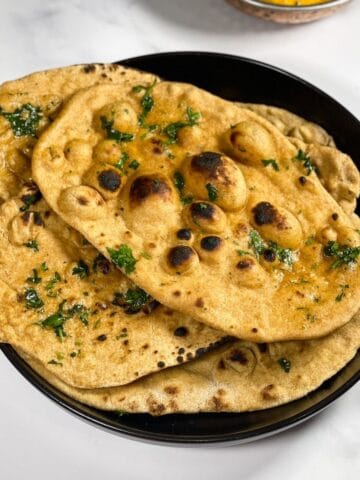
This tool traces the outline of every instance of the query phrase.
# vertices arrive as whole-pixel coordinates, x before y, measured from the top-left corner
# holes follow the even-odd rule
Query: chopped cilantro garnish
[[[312,171],[317,172],[317,167],[313,163],[310,156],[306,154],[303,150],[300,149],[294,159],[303,163],[303,167],[307,170],[307,175],[310,175]]]
[[[74,317],[77,313],[81,321],[86,325],[88,325],[87,319],[88,311],[85,306],[80,304],[76,304],[72,307],[66,310],[63,308],[67,300],[63,300],[59,305],[57,311],[39,323],[41,327],[46,328],[52,328],[57,336],[62,341],[66,335],[64,328],[64,325],[67,320]],[[84,319],[84,314],[86,315]]]
[[[305,245],[308,246],[312,245],[313,244],[315,240],[315,236],[314,235],[310,235],[312,236],[309,236],[305,242]]]
[[[138,93],[144,90],[144,94],[141,100],[142,111],[139,117],[139,125],[143,127],[148,127],[146,124],[146,118],[152,109],[154,105],[154,100],[152,94],[152,92],[156,84],[156,78],[152,84],[148,86],[138,85],[133,88],[133,92]],[[151,127],[155,127],[152,124]]]
[[[39,296],[36,290],[32,288],[26,290],[24,295],[25,303],[26,308],[31,309],[39,309],[43,307],[44,303]]]
[[[35,252],[38,252],[39,250],[39,246],[37,240],[31,240],[27,242],[23,245]]]
[[[119,306],[124,309],[126,313],[131,314],[137,313],[146,305],[154,299],[143,290],[138,287],[136,288],[132,288],[127,290],[125,294],[118,292],[114,292],[114,298],[112,302],[113,305]]]
[[[334,241],[329,241],[323,250],[324,257],[334,257],[335,261],[332,263],[330,268],[333,269],[337,268],[343,265],[348,265],[356,262],[360,254],[360,247],[353,247],[346,245],[342,245]]]
[[[249,245],[253,250],[257,258],[264,252],[266,248],[266,244],[265,243],[257,231],[253,230],[249,233]]]
[[[38,127],[40,121],[43,116],[40,108],[36,106],[29,104],[24,104],[13,112],[5,112],[0,106],[0,115],[7,119],[15,136],[23,136],[27,135],[32,136],[36,136],[36,131]]]
[[[239,256],[248,255],[252,255],[252,253],[251,252],[239,249],[235,251],[237,252]]]
[[[342,301],[342,300],[346,295],[346,289],[349,289],[349,285],[347,284],[343,284],[345,285],[340,285],[341,289],[340,293],[336,296],[335,301],[338,302]]]
[[[125,300],[126,310],[125,308],[126,313],[136,313],[140,311],[140,310],[153,298],[140,288],[135,288],[133,289],[128,289],[125,295]]]
[[[182,121],[174,122],[169,124],[163,129],[163,133],[168,137],[167,144],[174,144],[177,142],[179,130],[185,127],[197,125],[201,116],[202,115],[198,112],[193,111],[191,107],[188,107],[186,111],[186,121]]]
[[[182,193],[185,187],[185,180],[181,172],[177,171],[174,174],[174,184],[177,189],[179,193],[181,202],[185,205],[192,203],[193,199],[194,198],[190,195],[186,196]]]
[[[47,282],[45,286],[45,290],[47,291],[47,296],[51,297],[55,297],[56,295],[55,291],[54,293],[54,288],[57,282],[61,281],[61,277],[59,273],[57,272],[55,272],[54,276]]]
[[[208,197],[209,201],[214,202],[218,199],[218,192],[217,187],[213,185],[210,183],[209,183],[205,185],[208,193]]]
[[[140,163],[135,159],[134,159],[129,163],[128,167],[134,170],[136,170],[140,165]]]
[[[278,363],[280,366],[284,371],[284,372],[289,373],[291,368],[291,364],[290,360],[289,360],[285,358],[279,358],[278,361]]]
[[[130,247],[123,243],[118,249],[107,248],[107,250],[113,263],[124,270],[126,274],[130,274],[130,273],[134,272],[136,263],[137,262],[133,255]]]
[[[48,364],[52,365],[63,366],[63,363],[58,361],[54,359],[53,359],[49,361],[48,360]]]
[[[125,132],[121,132],[113,128],[113,120],[108,120],[105,116],[101,116],[100,119],[101,123],[101,127],[106,131],[107,137],[109,139],[115,140],[115,141],[119,143],[124,142],[129,142],[133,140],[134,138],[134,134],[129,133]]]
[[[44,271],[48,271],[48,267],[46,263],[47,262],[43,262],[40,266],[41,271],[46,272]]]
[[[21,201],[22,201],[24,205],[20,207],[20,211],[25,212],[23,211],[27,211],[30,207],[31,206],[38,202],[42,197],[42,196],[41,192],[37,190],[37,191],[31,194],[26,194],[21,196]]]
[[[284,263],[289,266],[293,264],[294,262],[293,252],[291,249],[287,248],[280,247],[276,242],[269,242],[269,248],[274,251],[280,262]]]
[[[273,169],[273,170],[278,171],[280,170],[278,163],[273,159],[268,159],[266,160],[262,160],[264,167],[266,167],[270,165]]]
[[[129,156],[126,152],[122,152],[120,158],[114,166],[116,166],[114,167],[120,170],[123,170],[129,158]]]
[[[174,174],[174,183],[179,192],[182,193],[183,190],[185,186],[185,181],[183,175],[178,171],[177,170]]]
[[[129,173],[125,170],[125,167],[135,170],[139,167],[140,163],[135,159],[134,159],[129,162],[129,156],[126,152],[122,152],[120,158],[116,164],[114,166],[125,174]]]
[[[262,238],[258,232],[254,230],[252,230],[249,235],[249,247],[251,247],[256,257],[259,258],[260,255],[264,254],[265,251],[270,250],[274,253],[277,259],[281,262],[289,266],[291,266],[294,262],[294,258],[293,251],[288,248],[284,248],[280,246],[275,242],[271,241],[267,244]]]
[[[89,276],[89,268],[87,264],[82,260],[80,260],[77,264],[77,266],[72,269],[72,275],[78,275],[80,279],[83,279]]]
[[[37,284],[41,282],[41,277],[39,277],[37,269],[32,269],[33,275],[27,278],[26,280],[28,283]]]

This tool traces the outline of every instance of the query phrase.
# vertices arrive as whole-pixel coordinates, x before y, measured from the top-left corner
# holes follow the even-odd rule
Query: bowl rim
[[[237,0],[240,2],[249,6],[251,6],[257,9],[269,10],[278,12],[287,13],[305,13],[316,12],[329,9],[334,7],[338,7],[347,4],[352,0],[327,0],[325,3],[309,5],[298,6],[284,5],[279,5],[270,3],[260,0]]]
[[[9,344],[0,344],[0,349],[11,363],[29,383],[46,396],[68,412],[92,425],[126,438],[160,445],[181,446],[200,446],[235,445],[265,438],[293,427],[321,412],[360,380],[360,368],[353,373],[338,387],[319,401],[285,418],[280,419],[268,425],[257,427],[250,431],[234,432],[200,435],[195,433],[191,435],[144,431],[135,426],[130,426],[108,418],[104,418],[105,412],[81,403],[65,394],[50,384],[31,368]],[[336,100],[320,89],[309,82],[287,71],[263,62],[253,59],[229,54],[200,51],[171,51],[133,57],[114,62],[134,68],[139,68],[135,63],[158,58],[163,59],[189,56],[195,61],[198,56],[207,57],[214,60],[219,59],[226,59],[230,61],[242,62],[265,69],[289,78],[310,89],[338,109],[344,112],[349,120],[356,125],[360,133],[360,122],[354,115]],[[355,362],[356,366],[360,359],[360,349],[352,360],[329,380],[335,379],[343,371]],[[300,399],[266,410],[268,411],[280,408],[308,397],[307,395]],[[230,415],[226,413],[217,413],[216,415]]]

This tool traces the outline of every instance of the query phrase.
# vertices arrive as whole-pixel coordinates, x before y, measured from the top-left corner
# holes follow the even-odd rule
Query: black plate
[[[85,420],[116,433],[151,442],[173,444],[237,444],[266,437],[292,427],[317,414],[345,392],[360,379],[360,351],[348,365],[314,392],[301,399],[282,406],[261,411],[236,414],[196,414],[184,415],[178,414],[155,417],[145,414],[135,414],[119,416],[83,405],[63,394],[46,382],[25,363],[9,345],[1,345],[1,349],[13,365],[37,388],[61,406]],[[288,109],[323,126],[333,136],[340,149],[352,156],[356,163],[360,167],[360,123],[352,114],[325,93],[299,78],[281,70],[253,60],[227,55],[197,52],[178,52],[149,55],[126,60],[118,63],[155,73],[166,79],[193,83],[229,100],[271,104]]]

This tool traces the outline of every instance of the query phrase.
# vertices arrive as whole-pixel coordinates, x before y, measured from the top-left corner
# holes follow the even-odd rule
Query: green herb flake
[[[128,337],[128,333],[127,332],[123,332],[121,333],[115,337],[117,341],[118,340],[119,340],[123,338],[127,338]]]
[[[329,241],[323,250],[323,255],[326,257],[332,257],[336,260],[331,264],[330,268],[334,269],[344,265],[348,265],[352,264],[356,262],[360,254],[360,247],[352,247],[347,245],[343,245],[338,243],[334,241]]]
[[[108,120],[105,116],[101,116],[100,118],[101,124],[102,129],[105,130],[108,139],[110,139],[114,140],[119,143],[132,141],[134,138],[134,134],[133,134],[126,132],[121,132],[113,128],[113,120]]]
[[[44,272],[48,271],[48,267],[46,263],[47,262],[43,262],[42,264],[41,262],[40,269],[43,273]]]
[[[133,92],[138,93],[144,90],[144,95],[143,95],[140,103],[142,108],[142,111],[138,119],[140,127],[148,128],[146,123],[146,119],[148,115],[154,107],[154,100],[152,94],[154,88],[156,84],[156,78],[150,86],[138,85],[132,88]],[[151,125],[152,129],[155,126]]]
[[[37,284],[41,282],[41,277],[39,277],[37,269],[32,269],[33,275],[27,278],[26,281],[28,283]]]
[[[249,246],[253,251],[257,259],[267,250],[271,250],[275,254],[277,259],[281,262],[289,266],[293,264],[295,260],[293,251],[288,248],[284,248],[280,246],[275,242],[271,241],[267,244],[262,238],[258,232],[254,230],[252,230],[249,235]]]
[[[131,249],[127,244],[123,244],[117,249],[107,248],[107,250],[113,263],[118,267],[124,270],[127,275],[135,271],[135,266],[137,261],[134,257]]]
[[[94,324],[93,327],[94,330],[98,328],[101,324],[101,320],[99,319],[97,319]]]
[[[31,240],[27,242],[23,245],[30,249],[34,252],[38,252],[39,250],[39,245],[37,241],[38,240]]]
[[[179,192],[181,195],[185,186],[185,180],[181,172],[177,171],[174,174],[174,182],[175,186]]]
[[[142,251],[140,255],[144,258],[148,260],[150,260],[152,258],[151,254],[145,251]]]
[[[44,303],[39,296],[36,290],[32,288],[26,290],[24,296],[26,308],[31,309],[39,309],[43,307]]]
[[[252,248],[253,252],[254,252],[256,257],[259,258],[260,255],[264,252],[266,248],[266,244],[265,243],[257,231],[253,230],[249,233],[249,247]]]
[[[54,293],[54,288],[57,283],[61,281],[61,277],[59,273],[57,272],[55,272],[55,273],[51,279],[46,283],[45,287],[46,293],[47,291],[47,296],[51,297],[55,297],[56,295],[55,291]]]
[[[180,198],[181,202],[185,205],[192,203],[193,199],[194,198],[190,195],[186,196],[182,193],[185,187],[185,180],[181,172],[177,171],[174,174],[174,184],[179,193]]]
[[[218,192],[217,187],[213,185],[210,183],[209,183],[205,185],[208,193],[208,197],[209,201],[214,202],[218,199]]]
[[[186,111],[186,121],[180,121],[171,123],[164,127],[163,132],[168,138],[166,144],[175,144],[178,139],[178,134],[179,130],[185,127],[197,125],[202,115],[198,112],[196,112],[189,106]]]
[[[76,315],[79,315],[80,320],[87,325],[87,317],[88,311],[85,306],[80,304],[76,304],[68,309],[64,309],[64,305],[66,304],[66,300],[63,300],[59,305],[57,311],[53,314],[49,316],[44,320],[39,323],[41,327],[45,328],[49,328],[53,329],[57,337],[62,341],[66,336],[64,325],[67,320],[72,318]],[[86,323],[83,321],[82,316],[86,311]]]
[[[152,300],[152,297],[140,288],[136,288],[132,289],[128,289],[125,295],[125,309],[126,313],[130,313],[131,314],[139,312],[147,303]]]
[[[297,154],[294,158],[294,159],[303,163],[303,167],[307,170],[307,175],[310,175],[313,170],[316,174],[317,170],[317,167],[313,163],[311,157],[304,152],[304,151],[300,149]]]
[[[285,373],[289,373],[291,369],[291,364],[290,360],[287,359],[282,357],[278,359],[278,363],[282,369],[283,369]]]
[[[273,170],[278,172],[281,169],[276,161],[277,160],[272,159],[268,159],[266,160],[262,160],[262,164],[266,167],[270,165],[273,169]]]
[[[15,136],[17,137],[29,135],[35,137],[36,133],[39,123],[43,116],[40,108],[29,103],[23,105],[15,110],[14,112],[5,112],[0,106],[0,115],[7,119]]]
[[[310,246],[310,245],[314,244],[315,238],[315,237],[316,236],[312,235],[310,236],[306,239],[305,244],[306,246]]]
[[[134,170],[137,170],[140,165],[140,163],[135,159],[134,159],[129,163],[128,167]]]
[[[51,360],[47,362],[50,365],[54,365],[61,366],[62,368],[63,364],[63,363],[58,361],[54,359]]]
[[[122,152],[120,158],[114,166],[116,168],[120,170],[123,170],[126,164],[129,159],[129,155],[125,152]]]
[[[72,275],[77,275],[80,279],[84,279],[88,277],[89,275],[89,268],[87,264],[82,260],[80,260],[77,264],[77,266],[72,269]]]
[[[345,285],[340,285],[341,290],[339,294],[336,296],[335,301],[338,302],[342,301],[343,299],[346,295],[346,290],[349,289],[349,285],[347,284],[343,284]]]
[[[294,257],[292,249],[280,247],[276,242],[272,242],[269,242],[269,248],[274,251],[274,252],[279,260],[281,262],[289,266],[291,266],[294,262]]]
[[[22,200],[23,204],[20,208],[20,211],[23,212],[27,211],[30,207],[42,199],[42,195],[40,191],[36,191],[35,193],[22,195],[21,198],[21,202]]]
[[[239,256],[249,255],[252,255],[252,253],[248,251],[239,249],[237,250],[236,251]]]

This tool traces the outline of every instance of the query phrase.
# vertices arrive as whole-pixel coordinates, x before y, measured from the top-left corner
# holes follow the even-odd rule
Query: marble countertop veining
[[[77,63],[113,61],[142,54],[174,50],[195,50],[223,52],[246,56],[270,63],[303,77],[332,95],[360,118],[360,0],[354,0],[347,8],[330,18],[313,24],[294,26],[276,25],[245,16],[220,0],[0,0],[0,82],[21,76],[36,70]],[[87,479],[164,479],[178,480],[235,478],[250,480],[284,479],[351,480],[360,477],[360,384],[353,388],[325,412],[301,426],[272,438],[255,443],[231,448],[189,449],[148,445],[117,437],[88,425],[66,413],[37,391],[15,371],[4,356],[0,355],[1,394],[0,399],[0,478],[4,480]]]

